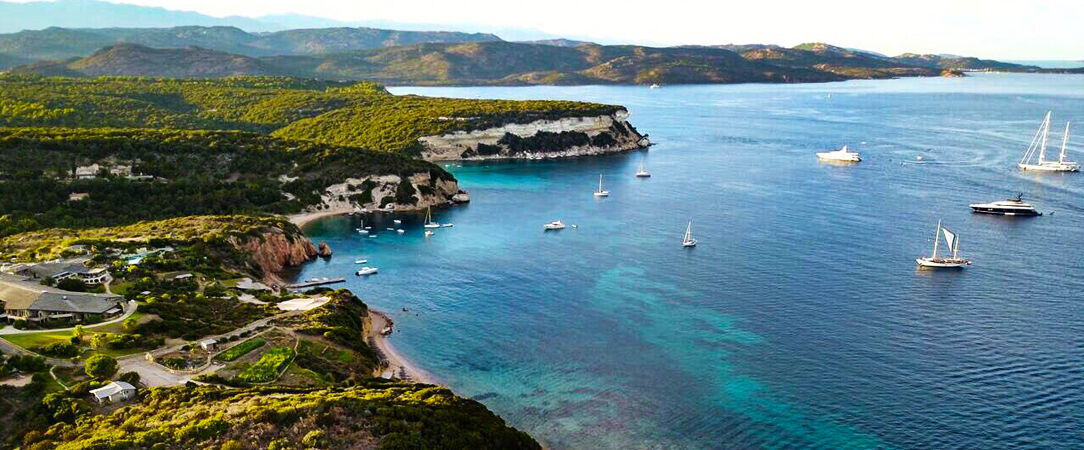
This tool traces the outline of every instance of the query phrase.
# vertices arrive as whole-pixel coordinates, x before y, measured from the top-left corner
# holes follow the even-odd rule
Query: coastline
[[[385,378],[402,380],[410,382],[443,386],[433,375],[415,365],[396,350],[387,337],[379,332],[391,321],[386,313],[369,308],[369,317],[371,324],[368,339],[370,343],[377,352],[382,362],[386,364],[386,368],[382,372],[381,376]]]
[[[300,228],[314,221],[328,217],[343,215],[355,212],[355,209],[339,208],[341,209],[331,209],[322,211],[310,212],[294,214],[286,216],[289,221]]]

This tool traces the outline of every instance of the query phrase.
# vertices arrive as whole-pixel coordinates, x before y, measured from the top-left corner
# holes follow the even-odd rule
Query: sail
[[[691,222],[690,222],[687,227],[683,240],[683,242],[690,242],[692,238],[691,231]]]
[[[957,245],[957,239],[958,239],[957,235],[946,228],[942,227],[942,231],[944,235],[947,245],[948,243],[948,248],[954,251],[958,248]]]

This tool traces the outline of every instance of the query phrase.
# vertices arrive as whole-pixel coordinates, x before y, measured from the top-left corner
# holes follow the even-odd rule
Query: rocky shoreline
[[[454,132],[437,136],[427,136],[419,139],[423,149],[420,154],[421,158],[432,161],[518,159],[548,159],[616,153],[645,148],[651,145],[647,135],[640,134],[628,120],[629,114],[623,110],[608,115],[564,118],[555,120],[539,120],[525,124],[511,124],[479,130]]]

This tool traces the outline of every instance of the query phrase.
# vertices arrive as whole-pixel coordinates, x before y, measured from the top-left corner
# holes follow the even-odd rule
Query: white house
[[[89,391],[100,404],[113,403],[130,399],[136,396],[136,388],[128,383],[121,381],[116,381],[108,384],[100,388]]]
[[[205,339],[207,340],[200,341],[199,344],[202,349],[208,352],[217,349],[217,341],[213,339]]]

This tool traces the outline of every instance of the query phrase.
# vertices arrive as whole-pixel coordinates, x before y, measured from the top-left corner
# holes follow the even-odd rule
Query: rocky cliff
[[[249,257],[246,262],[248,271],[257,274],[262,274],[263,281],[272,284],[284,285],[285,283],[278,275],[286,268],[297,266],[316,257],[317,251],[312,241],[303,235],[300,230],[290,225],[289,229],[277,228],[269,228],[264,230],[257,236],[232,236],[228,238],[229,243]]]
[[[462,131],[436,136],[428,136],[418,139],[422,146],[421,157],[430,161],[449,160],[471,160],[516,158],[525,159],[541,159],[604,154],[644,148],[650,144],[646,135],[641,135],[628,121],[628,113],[623,110],[610,115],[564,118],[556,120],[539,120],[525,124],[508,124],[503,126],[466,132]]]
[[[322,202],[308,209],[309,212],[333,212],[344,213],[368,210],[385,210],[404,211],[419,210],[434,206],[440,206],[469,201],[469,194],[459,189],[456,179],[445,173],[437,173],[427,171],[401,175],[385,175],[360,178],[348,178],[343,182],[327,187],[321,197]]]

